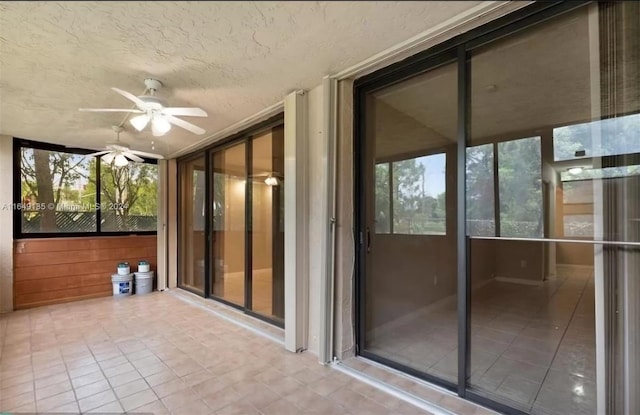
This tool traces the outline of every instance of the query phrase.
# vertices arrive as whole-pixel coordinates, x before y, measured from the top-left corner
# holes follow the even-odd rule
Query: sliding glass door
[[[511,23],[504,22],[453,44],[450,64],[446,47],[357,82],[358,225],[358,353],[457,391],[460,395],[508,412],[555,415],[568,414],[640,413],[640,403],[635,388],[640,378],[640,140],[640,5],[636,2],[538,5]]]
[[[248,300],[248,308],[257,313],[283,322],[284,316],[284,154],[284,129],[280,126],[255,135],[250,139],[251,147],[250,179],[251,199],[250,219],[251,233],[251,287]]]
[[[179,206],[180,215],[178,220],[179,226],[179,286],[203,295],[205,288],[205,254],[206,250],[205,215],[205,201],[206,186],[205,161],[204,157],[197,157],[186,160],[179,165],[179,187],[180,191]]]
[[[180,161],[181,198],[180,213],[182,218],[180,246],[180,276],[181,286],[226,303],[280,326],[284,324],[284,132],[281,121],[213,148],[200,157]]]
[[[363,160],[364,176],[367,184],[365,190],[365,229],[367,244],[364,256],[366,270],[365,293],[361,318],[363,354],[411,371],[418,371],[454,385],[457,378],[457,337],[456,164],[457,69],[455,63],[438,62],[434,68],[403,82],[373,91],[367,97],[366,149]]]
[[[246,161],[246,144],[242,142],[214,152],[211,156],[212,205],[211,254],[213,265],[211,274],[212,278],[211,295],[240,306],[245,304],[246,246],[246,180],[247,176]]]

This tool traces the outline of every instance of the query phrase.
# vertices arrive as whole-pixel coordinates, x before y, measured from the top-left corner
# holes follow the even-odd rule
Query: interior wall
[[[0,313],[9,312],[13,310],[13,232],[13,211],[10,207],[12,206],[13,200],[13,137],[0,135]]]
[[[593,246],[588,244],[568,243],[556,243],[555,246],[556,255],[555,260],[556,265],[567,265],[590,266],[594,266],[594,250]],[[552,209],[554,220],[553,227],[555,236],[560,237],[564,237],[563,219],[565,214],[564,193],[561,180],[557,180],[554,186],[555,204]],[[589,208],[588,213],[594,213],[593,204]],[[582,239],[580,238],[570,238],[573,239]]]
[[[557,264],[566,265],[594,266],[594,246],[590,244],[566,243],[557,244]]]
[[[456,182],[457,175],[455,170],[456,146],[449,144],[444,150],[446,154],[446,235],[386,234],[376,233],[373,242],[372,268],[367,275],[367,289],[371,294],[369,298],[371,304],[367,308],[367,321],[380,325],[416,311],[430,304],[447,299],[456,295],[457,281],[457,252],[456,237],[457,233],[456,214],[457,207]],[[375,315],[368,315],[375,310]]]
[[[495,278],[496,274],[496,246],[495,241],[489,240],[473,239],[470,244],[471,280],[472,290],[480,287]]]
[[[147,236],[129,236],[97,237],[19,239],[14,242],[14,271],[15,275],[14,288],[14,308],[19,309],[112,295],[111,275],[117,272],[117,264],[124,261],[129,262],[133,273],[137,268],[138,261],[145,259],[150,261],[151,269],[155,271],[157,260],[157,239],[155,235]]]
[[[544,243],[533,241],[523,241],[495,240],[496,262],[496,277],[521,280],[525,280],[535,282],[542,282],[544,279]]]
[[[224,266],[225,272],[244,272],[245,264],[245,179],[228,178],[225,182],[226,187],[225,192],[225,226],[224,231],[222,236],[224,240]]]
[[[271,187],[263,182],[261,178],[257,178],[253,185],[252,210],[252,228],[251,232],[252,240],[252,266],[254,270],[263,269],[271,269],[273,258],[273,236],[272,232],[273,222],[272,212],[273,208],[272,203],[272,191]]]

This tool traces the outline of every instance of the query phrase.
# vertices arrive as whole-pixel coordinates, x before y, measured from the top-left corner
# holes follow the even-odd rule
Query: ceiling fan
[[[251,175],[250,177],[255,178],[264,178],[264,183],[268,185],[269,186],[276,186],[280,185],[283,179],[283,175],[277,172],[266,172],[262,173],[259,173]]]
[[[133,114],[140,114],[128,120],[136,130],[142,131],[150,122],[153,136],[161,136],[167,133],[171,128],[172,124],[187,130],[195,134],[204,134],[205,130],[196,125],[176,117],[178,116],[208,117],[208,115],[203,109],[195,107],[170,107],[166,106],[166,102],[155,95],[156,91],[163,87],[160,81],[150,78],[144,80],[146,88],[145,92],[149,91],[149,95],[136,96],[126,91],[113,87],[112,90],[130,100],[135,104],[135,108],[129,109],[103,108],[80,108],[79,111],[92,112],[123,112]]]
[[[134,150],[130,149],[129,145],[119,140],[119,134],[124,130],[120,125],[115,125],[111,127],[116,133],[116,142],[106,144],[106,150],[85,155],[85,157],[100,157],[102,161],[108,164],[114,163],[113,164],[118,167],[122,167],[128,165],[129,161],[142,162],[144,161],[143,157],[147,158],[164,159],[162,155]]]

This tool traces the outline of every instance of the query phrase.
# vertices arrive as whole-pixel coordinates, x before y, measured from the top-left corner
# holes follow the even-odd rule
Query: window
[[[554,148],[554,160],[559,161],[615,155],[619,155],[635,153],[640,153],[640,140],[638,140],[638,131],[640,131],[640,113],[624,116],[554,128],[553,132]]]
[[[540,136],[475,146],[466,148],[466,194],[467,201],[466,212],[467,234],[477,236],[541,237],[543,233],[543,208],[541,170],[541,149]],[[495,185],[497,179],[499,192],[498,197],[499,203],[498,212],[495,212]],[[498,171],[494,171],[496,154]],[[499,229],[496,229],[496,220],[499,220]]]
[[[96,232],[96,224],[95,159],[90,159],[78,154],[21,147],[20,152],[21,199],[16,208],[22,218],[21,233],[43,233],[62,232],[69,233]]]
[[[593,222],[593,182],[590,180],[582,180],[580,181],[565,182],[562,184],[563,206],[563,232],[565,237],[593,237],[594,233]]]
[[[145,163],[130,163],[124,167],[117,167],[112,164],[101,163],[100,167],[101,207],[101,230],[111,232],[155,231],[157,226],[157,165]]]
[[[157,220],[157,165],[152,163],[130,163],[123,168],[103,163],[98,158],[85,156],[89,151],[20,140],[15,140],[19,161],[16,174],[16,187],[20,189],[19,200],[15,200],[16,230],[17,235],[41,236],[66,234],[155,232]]]
[[[446,157],[444,153],[437,154],[402,160],[377,164],[375,173],[376,177],[375,205],[376,221],[376,233],[446,235]]]
[[[390,163],[382,163],[376,165],[375,172],[375,227],[376,233],[390,233],[391,229],[390,200],[391,187],[390,182]]]
[[[468,234],[476,236],[491,236],[495,235],[495,214],[494,191],[494,156],[492,143],[466,148],[466,193],[467,213],[466,218]]]
[[[542,186],[541,181],[541,154],[540,137],[532,137],[498,143],[498,170],[500,213],[500,236],[523,237],[543,237],[543,232]]]

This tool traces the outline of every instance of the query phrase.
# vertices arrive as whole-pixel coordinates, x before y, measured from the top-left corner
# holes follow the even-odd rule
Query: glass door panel
[[[457,314],[457,231],[456,221],[457,71],[455,64],[448,64],[368,94],[366,98],[366,111],[365,212],[368,244],[365,255],[364,312],[361,330],[363,334],[362,354],[453,384],[457,382],[458,337]]]
[[[284,131],[282,127],[277,127],[251,138],[251,219],[251,303],[249,308],[255,312],[282,321],[284,317],[284,229],[283,225],[284,165]]]
[[[179,254],[180,261],[179,278],[180,286],[204,294],[205,269],[205,157],[198,158],[179,163],[180,191],[180,208],[179,231],[180,235]]]
[[[637,394],[629,393],[639,376],[638,341],[639,252],[640,160],[640,86],[637,69],[640,32],[638,3],[592,3],[471,51],[471,125],[467,153],[467,234],[471,237],[470,270],[471,278],[470,391],[524,412],[537,414],[610,413],[639,413]]]
[[[246,161],[246,146],[244,142],[212,153],[212,261],[211,270],[212,278],[211,291],[212,295],[241,306],[245,306],[245,274],[246,264],[245,227]]]

